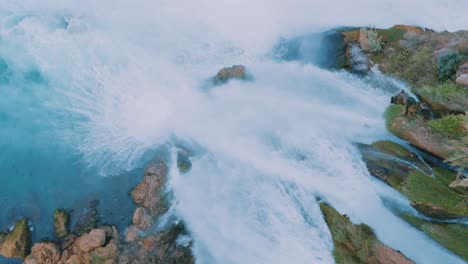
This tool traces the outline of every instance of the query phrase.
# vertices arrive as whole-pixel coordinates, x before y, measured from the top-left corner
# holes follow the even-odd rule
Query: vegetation
[[[418,205],[417,209],[424,207],[438,208],[439,213],[442,215],[446,215],[447,218],[458,216],[462,217],[468,215],[468,205],[464,200],[463,196],[434,178],[417,171],[412,171],[408,176],[401,190],[413,203]],[[438,215],[432,215],[426,211],[422,212],[435,217]]]
[[[455,83],[451,82],[444,82],[446,83],[439,84],[427,85],[413,88],[413,92],[419,96],[435,111],[444,112],[444,113],[451,112],[465,112],[468,108],[468,89]]]
[[[459,63],[462,61],[462,57],[459,53],[451,51],[450,51],[439,56],[437,60],[437,65],[438,75],[439,81],[444,82],[449,80],[453,80],[455,79],[455,75],[458,68]]]
[[[368,47],[364,48],[364,49],[373,53],[378,53],[382,51],[383,46],[382,42],[382,38],[378,33],[376,29],[368,28],[370,29],[362,28],[361,27],[360,34],[361,38],[362,38],[366,39]]]
[[[409,223],[423,232],[446,248],[468,261],[468,251],[466,245],[468,245],[468,226],[461,224],[448,224],[433,222],[421,219],[409,214],[401,213],[400,216]]]
[[[433,130],[446,136],[452,137],[454,138],[458,138],[464,134],[465,134],[465,130],[463,126],[463,115],[447,115],[447,116],[437,119],[431,120],[427,123],[431,128]]]
[[[393,28],[385,29],[381,29],[377,30],[377,32],[381,37],[383,41],[388,42],[395,42],[400,40],[403,39],[404,34],[407,32],[405,29],[403,29],[392,27]]]
[[[393,133],[398,136],[399,134],[398,130],[397,130],[392,126],[394,123],[396,119],[403,111],[405,107],[406,106],[400,105],[390,105],[386,110],[384,116],[385,114],[386,125],[387,129]]]
[[[458,167],[458,178],[460,179],[464,177],[467,177],[466,172],[468,169],[468,135],[464,135],[460,140],[452,140],[448,141],[448,145],[449,155],[446,161],[453,165]],[[464,122],[465,128],[468,123],[466,115],[464,118]]]
[[[432,54],[432,47],[425,46],[419,49],[413,50],[408,48],[400,47],[388,54],[384,60],[386,67],[386,72],[396,77],[407,81],[411,84],[416,86],[427,85],[437,82],[437,70]]]
[[[331,233],[335,247],[333,254],[337,263],[368,263],[373,253],[373,246],[378,240],[370,227],[364,224],[358,225],[353,225],[348,218],[340,214],[330,206],[322,203],[320,206]]]

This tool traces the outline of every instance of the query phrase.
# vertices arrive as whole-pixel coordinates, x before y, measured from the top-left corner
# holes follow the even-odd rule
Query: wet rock
[[[139,232],[138,228],[132,225],[127,228],[127,229],[125,237],[125,241],[129,243],[136,241],[139,237]]]
[[[456,83],[461,85],[468,86],[468,61],[464,61],[466,62],[461,63],[456,74]]]
[[[422,114],[422,108],[419,102],[412,98],[409,98],[405,106],[405,116],[410,117],[410,118]]]
[[[386,264],[414,264],[413,261],[405,257],[402,253],[387,246],[380,242],[372,229],[368,226],[364,224],[354,225],[347,217],[340,214],[334,209],[328,205],[321,203],[320,207],[324,216],[331,233],[334,245],[334,250],[333,254],[335,258],[336,263],[341,264],[365,263]]]
[[[406,105],[410,97],[409,97],[408,93],[403,90],[401,92],[396,95],[392,97],[391,98],[391,103],[393,104]]]
[[[106,239],[106,235],[105,230],[101,229],[93,229],[88,233],[81,236],[77,238],[73,246],[77,248],[81,251],[86,253],[91,251],[105,244]]]
[[[164,263],[190,264],[194,264],[194,256],[191,254],[190,245],[179,245],[176,240],[182,235],[186,235],[184,226],[181,224],[177,224],[169,227],[164,230],[152,235],[140,239],[132,243],[124,245],[120,259],[120,263],[125,264]]]
[[[142,207],[146,208],[150,210],[151,214],[159,214],[165,212],[167,209],[167,204],[164,197],[164,188],[167,181],[167,167],[165,163],[161,160],[157,160],[150,163],[150,164],[145,171],[145,175],[143,179],[132,192],[131,194],[136,204]]]
[[[115,240],[111,240],[105,247],[101,247],[96,249],[90,253],[91,264],[92,263],[116,263],[119,253],[119,251],[117,243]]]
[[[92,200],[89,205],[89,208],[87,208],[80,212],[80,214],[77,222],[75,226],[74,231],[77,235],[81,235],[88,232],[93,229],[97,227],[97,225],[101,218],[97,208],[99,204],[99,200]]]
[[[147,209],[142,207],[138,207],[134,212],[132,222],[133,220],[133,225],[141,230],[145,230],[149,228],[153,223],[153,218],[150,213],[151,212]]]
[[[177,154],[177,166],[179,170],[181,173],[185,173],[188,172],[191,168],[192,164],[190,158],[190,153],[188,150],[182,149],[184,150],[179,150]]]
[[[367,56],[363,50],[358,46],[360,45],[354,45],[354,44],[350,46],[349,51],[349,63],[352,71],[356,72],[357,73],[365,73],[369,72],[370,68],[370,62]]]
[[[242,65],[234,65],[231,67],[226,67],[220,70],[213,79],[213,84],[218,85],[223,84],[232,79],[246,80],[248,78],[246,70],[246,67]]]
[[[25,217],[16,223],[14,229],[6,235],[3,243],[1,246],[0,255],[9,258],[25,258],[30,253],[31,245],[31,232],[28,225],[28,221]]]
[[[57,238],[62,238],[68,235],[70,223],[70,218],[69,214],[66,210],[60,209],[59,209],[54,212],[54,224],[55,234]]]
[[[27,264],[55,264],[60,260],[61,254],[59,248],[59,246],[53,243],[43,242],[45,243],[37,243],[33,246],[31,250],[31,254],[26,258],[24,263]]]

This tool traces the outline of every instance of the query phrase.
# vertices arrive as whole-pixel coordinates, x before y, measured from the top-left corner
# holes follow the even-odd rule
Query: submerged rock
[[[0,255],[9,258],[25,258],[29,254],[31,247],[31,232],[28,225],[28,219],[24,218],[16,222],[15,226],[12,231],[7,234],[4,238],[2,245],[1,243]]]
[[[81,211],[79,215],[78,220],[75,226],[74,231],[77,235],[81,235],[84,234],[97,227],[97,225],[101,218],[97,208],[99,204],[99,200],[93,200],[91,201],[90,202],[89,207]]]
[[[334,245],[333,255],[337,264],[369,263],[376,264],[414,264],[413,261],[405,257],[402,253],[387,246],[380,242],[371,228],[365,224],[355,225],[345,216],[341,215],[335,209],[321,202],[320,207],[324,216],[331,233]]]
[[[223,84],[232,79],[246,80],[248,77],[246,69],[246,67],[242,65],[234,65],[231,67],[227,67],[223,68],[217,73],[215,77],[213,77],[213,82],[215,85],[219,85]]]
[[[62,238],[68,235],[69,231],[70,221],[70,217],[69,213],[65,210],[61,209],[57,209],[54,213],[54,226],[55,234],[57,238]]]

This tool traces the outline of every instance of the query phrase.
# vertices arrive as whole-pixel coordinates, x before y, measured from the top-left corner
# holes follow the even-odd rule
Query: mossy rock
[[[441,181],[417,171],[411,171],[405,181],[404,185],[401,189],[401,192],[408,197],[414,207],[419,211],[431,217],[442,219],[461,218],[468,216],[468,201],[464,196],[443,184]]]
[[[362,155],[370,174],[384,181],[407,197],[415,209],[428,216],[441,219],[447,219],[462,218],[468,216],[468,202],[463,193],[458,192],[447,185],[450,180],[448,178],[448,173],[439,168],[431,168],[417,157],[417,156],[402,146],[389,141],[380,141],[371,145],[357,144]],[[435,171],[437,177],[431,177],[433,171]],[[438,177],[443,177],[443,180],[439,180]],[[451,177],[454,177],[453,171]]]
[[[451,223],[445,223],[433,222],[421,219],[409,214],[401,213],[400,216],[409,223],[413,226],[422,231],[431,238],[436,241],[444,247],[461,257],[468,262],[468,226],[463,224]]]
[[[62,238],[69,234],[70,219],[70,216],[68,211],[61,209],[57,209],[54,213],[54,226],[55,234],[57,238]]]
[[[8,258],[25,258],[30,253],[31,247],[31,232],[28,225],[28,219],[24,218],[16,222],[14,229],[5,236],[4,241],[1,247],[0,254],[1,255]]]
[[[390,248],[379,241],[371,227],[365,224],[355,225],[345,216],[342,215],[327,204],[321,203],[320,207],[323,213],[326,222],[330,230],[335,247],[333,253],[336,263],[340,264],[367,263],[400,263],[405,264],[414,263],[414,262],[406,258],[402,253]],[[381,253],[385,251],[385,255]]]
[[[192,165],[189,152],[185,150],[180,150],[182,151],[178,151],[177,156],[177,166],[179,170],[181,173],[185,173],[189,171],[190,170]]]

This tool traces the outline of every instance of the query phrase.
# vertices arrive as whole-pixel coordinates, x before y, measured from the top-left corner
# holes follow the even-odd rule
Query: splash
[[[386,187],[371,179],[353,143],[390,137],[384,127],[382,115],[397,82],[380,75],[370,80],[358,79],[344,72],[331,72],[300,61],[278,61],[268,55],[281,37],[292,37],[343,25],[372,25],[384,27],[399,23],[420,25],[437,29],[457,30],[466,25],[464,11],[468,9],[467,1],[363,1],[289,1],[287,5],[282,1],[131,1],[80,1],[42,2],[2,0],[0,52],[1,112],[7,114],[5,120],[27,120],[19,126],[18,131],[35,131],[31,142],[53,141],[58,147],[77,154],[86,165],[108,176],[143,165],[146,153],[177,138],[196,143],[204,148],[204,154],[194,157],[192,170],[183,176],[173,172],[172,185],[177,201],[176,210],[185,220],[194,237],[196,257],[200,263],[333,263],[331,238],[318,207],[317,198],[324,199],[356,222],[363,222],[373,227],[381,240],[420,263],[463,263],[459,259],[438,246],[394,216],[383,206],[380,197],[385,194],[408,208],[408,202]],[[233,81],[220,87],[205,90],[206,80],[222,67],[242,63],[256,76],[253,82]]]

